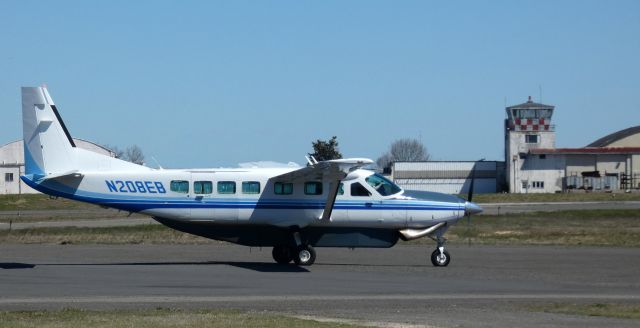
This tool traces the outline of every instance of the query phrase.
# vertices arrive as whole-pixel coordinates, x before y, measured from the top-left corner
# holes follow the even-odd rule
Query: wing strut
[[[329,192],[325,206],[324,210],[320,218],[321,221],[325,221],[327,222],[331,221],[331,214],[333,210],[338,192],[340,184],[340,180],[336,180],[329,183]]]

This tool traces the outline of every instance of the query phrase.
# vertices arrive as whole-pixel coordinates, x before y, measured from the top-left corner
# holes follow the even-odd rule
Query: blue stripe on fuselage
[[[23,175],[22,180],[31,187],[46,194],[97,204],[108,206],[123,210],[136,212],[149,209],[168,208],[197,208],[240,209],[288,209],[295,210],[306,209],[319,210],[324,209],[325,201],[303,200],[266,200],[228,199],[220,200],[211,198],[203,199],[184,199],[149,197],[139,197],[135,199],[104,197],[108,195],[77,190],[70,192],[59,191],[68,187],[62,186],[54,188],[35,183]],[[465,206],[456,204],[437,204],[415,201],[394,200],[379,202],[368,200],[364,201],[337,201],[333,209],[346,210],[416,210],[449,211],[462,210]]]

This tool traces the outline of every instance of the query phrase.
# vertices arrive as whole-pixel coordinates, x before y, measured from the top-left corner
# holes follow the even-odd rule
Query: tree
[[[141,149],[141,148],[136,145],[132,145],[134,146],[129,146],[124,152],[122,159],[126,160],[133,163],[141,165],[144,163],[144,155]]]
[[[103,145],[103,147],[109,150],[113,153],[115,158],[117,158],[122,159],[124,156],[124,151],[122,150],[118,147],[117,146]]]
[[[390,166],[392,162],[405,161],[428,161],[431,157],[426,148],[421,142],[415,139],[405,138],[403,139],[398,139],[391,144],[389,150],[378,158],[376,162],[379,167],[384,169]]]
[[[307,154],[314,157],[318,161],[322,161],[336,159],[341,159],[343,155],[339,152],[337,138],[338,137],[334,136],[328,141],[321,140],[319,139],[311,144],[315,152]]]

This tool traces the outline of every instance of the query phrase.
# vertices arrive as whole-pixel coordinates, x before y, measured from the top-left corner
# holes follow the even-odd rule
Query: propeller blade
[[[471,181],[467,197],[467,201],[470,202],[472,201],[473,193],[475,178],[476,164],[474,163],[471,174]]]

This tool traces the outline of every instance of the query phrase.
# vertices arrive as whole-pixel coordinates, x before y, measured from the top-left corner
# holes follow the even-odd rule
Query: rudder
[[[75,144],[58,113],[46,87],[22,87],[23,136],[24,140],[25,174],[39,176],[44,176],[51,173],[62,172],[70,169],[70,161],[73,157]]]

